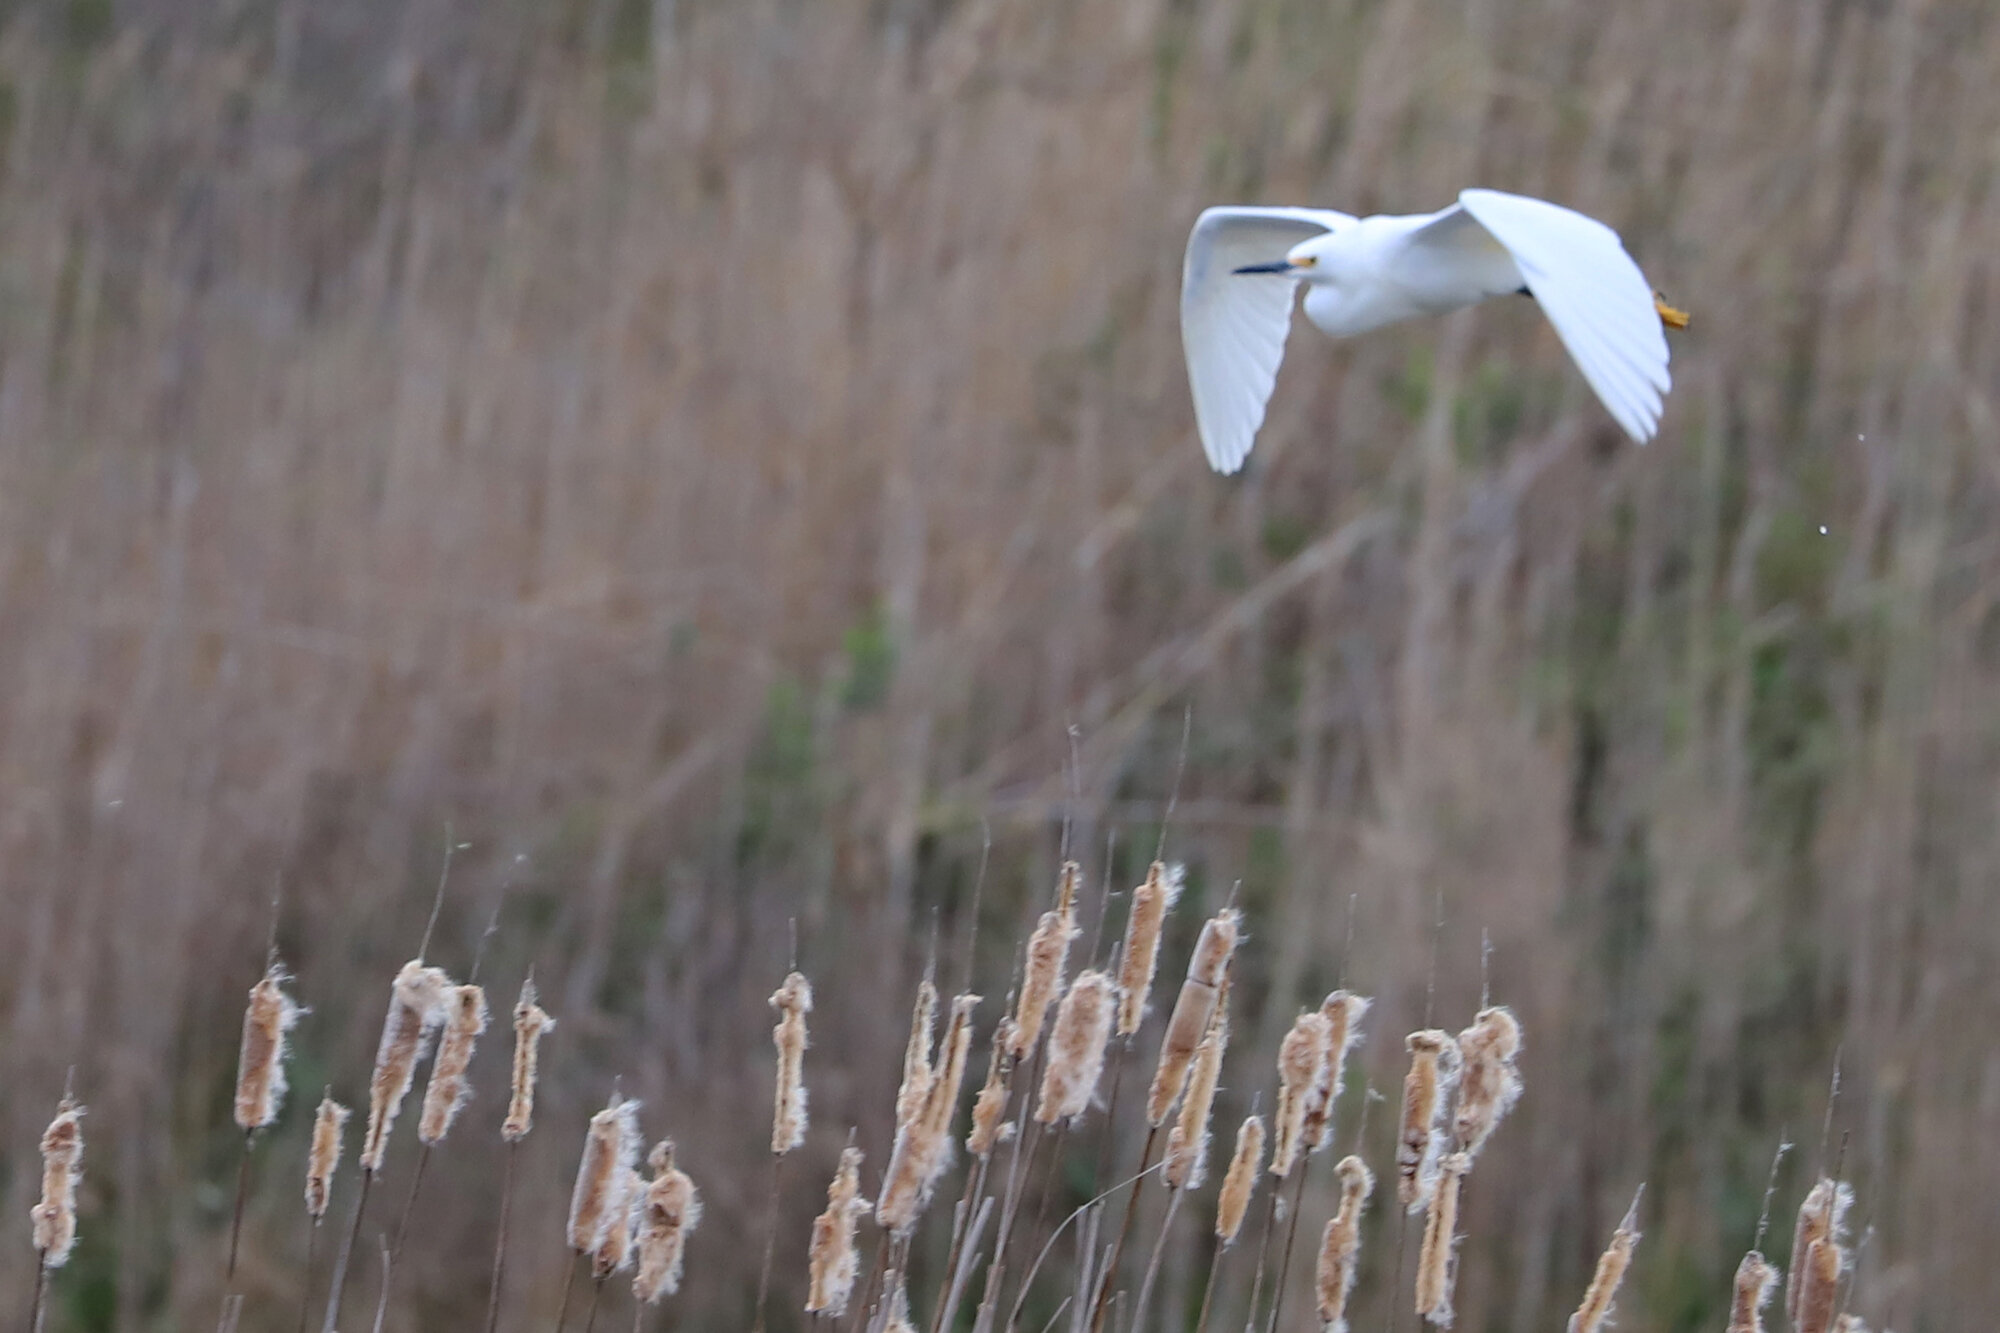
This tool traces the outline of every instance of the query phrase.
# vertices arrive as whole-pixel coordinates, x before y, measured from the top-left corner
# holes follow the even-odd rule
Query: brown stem
[[[314,1219],[309,1229],[297,1329],[297,1333],[306,1333],[312,1289],[318,1236],[321,1226],[319,1219]]]
[[[1144,1327],[1144,1319],[1173,1222],[1184,1194],[1182,1189],[1170,1188],[1168,1207],[1141,1285],[1140,1294],[1134,1309],[1131,1327],[1136,1330]]]
[[[1195,1333],[1206,1333],[1207,1322],[1223,1256],[1230,1246],[1218,1240],[1212,1257],[1204,1290],[1202,1302],[1195,1327]]]
[[[1275,1228],[1276,1213],[1283,1182],[1281,1178],[1272,1184],[1268,1192],[1267,1214],[1259,1247],[1258,1258],[1246,1323],[1246,1329],[1254,1329],[1267,1265],[1269,1245]]]
[[[322,1333],[335,1333],[353,1248],[358,1237],[375,1174],[374,1170],[364,1170],[352,1217],[350,1228],[337,1257],[327,1306],[322,1326]]]
[[[1310,1168],[1311,1157],[1309,1153],[1300,1162],[1293,1204],[1276,1284],[1273,1294],[1273,1306],[1266,1333],[1276,1333],[1278,1321],[1286,1288],[1290,1262],[1298,1228],[1307,1174]]]
[[[47,1285],[48,1268],[44,1251],[38,1258],[38,1265],[31,1309],[31,1316],[29,1326],[30,1333],[41,1333]]]
[[[594,1325],[606,1279],[602,1277],[595,1277],[593,1284],[592,1297],[588,1312],[584,1333],[593,1333]]]
[[[583,1257],[583,1251],[576,1251],[568,1266],[559,1309],[556,1333],[560,1333],[566,1322],[567,1311],[578,1266],[578,1259]]]
[[[243,1150],[240,1160],[234,1200],[231,1234],[225,1276],[226,1281],[232,1280],[237,1261],[240,1232],[246,1201],[254,1130],[245,1130]]]
[[[409,1191],[403,1208],[390,1252],[392,1261],[399,1259],[431,1151],[431,1144],[423,1144],[421,1148]]]
[[[776,1231],[778,1226],[782,1171],[785,1154],[774,1154],[768,1208],[768,1222],[753,1325],[753,1333],[764,1333],[768,1293],[773,1264]]]
[[[861,1333],[867,1322],[869,1303],[874,1297],[875,1290],[885,1273],[888,1255],[888,1237],[886,1233],[878,1234],[875,1258],[868,1277],[862,1289],[862,1298],[856,1305],[853,1321],[850,1326],[850,1333]]]
[[[489,1286],[489,1303],[485,1327],[486,1333],[495,1333],[503,1285],[515,1169],[519,1146],[519,1139],[509,1142],[505,1158],[498,1230],[492,1273]]]
[[[1159,1131],[1159,1125],[1152,1125],[1142,1147],[1142,1155],[1122,1223],[1101,1279],[1091,1315],[1090,1333],[1101,1333],[1109,1310],[1109,1300],[1124,1247],[1134,1222],[1143,1181]]]
[[[969,1172],[965,1189],[953,1215],[953,1231],[946,1264],[943,1269],[944,1281],[939,1290],[937,1303],[930,1326],[930,1333],[941,1333],[949,1293],[960,1259],[967,1231],[984,1185],[990,1155],[979,1159]]]

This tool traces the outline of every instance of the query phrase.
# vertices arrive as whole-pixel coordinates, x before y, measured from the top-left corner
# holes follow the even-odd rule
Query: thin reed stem
[[[1112,1079],[1107,1101],[1107,1111],[1097,1157],[1092,1173],[1091,1188],[1095,1191],[1106,1171],[1117,1140],[1117,1113],[1123,1073],[1132,1053],[1135,1035],[1128,1035],[1123,1038],[1119,1049],[1112,1057]]]
[[[868,1308],[885,1273],[888,1260],[888,1233],[878,1233],[876,1252],[869,1276],[862,1289],[861,1298],[855,1305],[853,1322],[850,1326],[850,1333],[861,1333],[868,1321]]]
[[[358,1238],[375,1174],[374,1169],[364,1169],[362,1176],[362,1183],[357,1195],[349,1230],[338,1253],[322,1327],[322,1333],[335,1333],[353,1248]]]
[[[593,1333],[595,1321],[601,1300],[602,1293],[605,1283],[604,1277],[594,1278],[592,1296],[588,1311],[584,1333]]]
[[[306,1333],[309,1320],[309,1312],[315,1267],[318,1234],[321,1228],[317,1220],[309,1228],[297,1329],[297,1333]]]
[[[45,1256],[38,1259],[36,1278],[33,1294],[29,1327],[30,1333],[41,1333],[47,1285],[48,1266]]]
[[[418,1196],[431,1150],[431,1144],[425,1144],[420,1147],[419,1156],[391,1248],[390,1253],[392,1263],[399,1258]]]
[[[752,1333],[764,1333],[766,1321],[766,1309],[774,1256],[775,1238],[778,1222],[784,1154],[774,1154],[767,1212],[768,1220]]]
[[[1160,1126],[1152,1125],[1143,1144],[1139,1168],[1133,1179],[1132,1190],[1118,1234],[1115,1239],[1101,1279],[1091,1315],[1090,1333],[1102,1333],[1116,1274],[1125,1244],[1135,1220],[1143,1179],[1148,1169]]]
[[[240,1233],[247,1195],[252,1149],[255,1133],[255,1129],[245,1130],[236,1186],[232,1217],[232,1227],[225,1274],[225,1281],[232,1281],[237,1261]]]
[[[559,1309],[557,1322],[555,1327],[556,1333],[560,1333],[565,1326],[567,1313],[572,1292],[579,1259],[584,1258],[581,1251],[574,1252],[568,1266]]]
[[[1204,1288],[1202,1301],[1195,1328],[1195,1333],[1206,1333],[1207,1322],[1223,1256],[1230,1247],[1224,1243],[1218,1242],[1213,1253]]]
[[[1063,1222],[1058,1225],[1044,1244],[1033,1265],[1027,1270],[1015,1303],[1010,1312],[1007,1327],[1012,1328],[1018,1320],[1028,1292],[1037,1273],[1063,1231],[1072,1222],[1083,1216],[1119,1190],[1129,1185],[1136,1186],[1141,1177],[1136,1176],[1128,1180],[1117,1183],[1096,1195],[1066,1216]]]
[[[1282,1191],[1283,1177],[1268,1190],[1267,1213],[1258,1252],[1258,1257],[1246,1322],[1246,1328],[1254,1328],[1267,1266],[1269,1246],[1275,1227],[1277,1209]]]
[[[974,1212],[979,1205],[984,1188],[989,1158],[979,1158],[968,1174],[966,1188],[954,1212],[953,1230],[946,1263],[943,1270],[945,1281],[940,1288],[939,1296],[929,1328],[931,1333],[941,1333],[950,1296],[950,1288],[959,1265]]]
[[[508,1141],[504,1167],[497,1240],[489,1289],[489,1304],[484,1327],[487,1333],[496,1333],[504,1277],[516,1161],[519,1149],[519,1139]]]
[[[1276,1333],[1300,1216],[1307,1175],[1310,1169],[1311,1153],[1302,1156],[1287,1233],[1273,1295],[1273,1305],[1266,1333]]]
[[[1186,1191],[1182,1189],[1170,1189],[1168,1207],[1141,1285],[1139,1297],[1134,1309],[1131,1327],[1135,1330],[1143,1329],[1145,1316],[1174,1220]]]

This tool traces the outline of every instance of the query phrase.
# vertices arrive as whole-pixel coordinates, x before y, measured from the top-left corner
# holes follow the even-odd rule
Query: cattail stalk
[[[1427,1212],[1420,1253],[1415,1291],[1415,1312],[1439,1327],[1449,1327],[1453,1319],[1452,1291],[1455,1266],[1456,1225],[1461,1183],[1471,1164],[1470,1154],[1455,1152],[1442,1157],[1436,1188]]]
[[[827,1208],[814,1220],[809,1251],[809,1292],[804,1311],[837,1319],[845,1316],[859,1267],[855,1225],[860,1215],[868,1211],[868,1203],[860,1197],[859,1173],[864,1153],[851,1145],[843,1150],[835,1176],[829,1186]]]
[[[1145,882],[1134,890],[1120,954],[1118,1036],[1135,1035],[1142,1023],[1155,974],[1165,919],[1182,890],[1184,875],[1182,867],[1157,861],[1151,864]]]
[[[419,1139],[425,1146],[434,1146],[446,1136],[469,1095],[467,1072],[477,1038],[488,1026],[488,1008],[484,989],[474,983],[452,988],[446,1002],[447,1016],[420,1114]]]
[[[1761,1311],[1768,1302],[1777,1283],[1778,1273],[1759,1251],[1753,1249],[1745,1254],[1735,1275],[1728,1333],[1765,1333]]]
[[[1061,1001],[1050,1037],[1049,1049],[1035,1117],[1043,1125],[1071,1119],[1087,1110],[1100,1078],[1117,1002],[1116,986],[1109,975],[1099,970],[1087,970],[1079,974]]]
[[[1013,1040],[1012,1019],[1003,1017],[994,1034],[987,1079],[975,1099],[966,1146],[968,1153],[983,1162],[1000,1142],[1004,1141],[1012,1127],[1004,1120],[1013,1063],[1010,1050]]]
[[[1831,1333],[1837,1313],[1839,1290],[1847,1262],[1844,1244],[1845,1215],[1852,1200],[1851,1190],[1845,1185],[1823,1178],[1812,1192],[1819,1193],[1828,1185],[1820,1203],[1820,1213],[1803,1254],[1795,1253],[1792,1264],[1799,1273],[1795,1316],[1793,1320],[1794,1333]]]
[[[1347,1333],[1346,1309],[1356,1275],[1360,1242],[1360,1217],[1375,1184],[1373,1175],[1359,1156],[1348,1155],[1335,1168],[1342,1185],[1339,1209],[1326,1225],[1316,1267],[1316,1289],[1318,1312],[1324,1333]]]
[[[240,1159],[225,1277],[233,1278],[247,1193],[254,1135],[275,1121],[287,1089],[284,1066],[286,1038],[303,1011],[281,988],[289,978],[281,963],[273,956],[263,977],[251,988],[243,1024],[233,1111],[234,1122],[244,1131],[243,1151]]]
[[[635,1163],[638,1149],[637,1100],[620,1100],[614,1092],[611,1102],[590,1118],[565,1230],[570,1249],[583,1256],[596,1255],[617,1213],[624,1204],[623,1186]]]
[[[1206,1179],[1212,1105],[1219,1085],[1219,1074],[1230,1033],[1226,999],[1197,1049],[1177,1121],[1170,1132],[1165,1151],[1164,1180],[1170,1189],[1199,1189]]]
[[[1405,1042],[1412,1059],[1404,1084],[1398,1154],[1398,1199],[1408,1212],[1415,1213],[1427,1204],[1436,1185],[1438,1163],[1444,1141],[1442,1124],[1460,1066],[1457,1043],[1449,1034],[1434,1028],[1411,1033]]]
[[[1475,1157],[1500,1121],[1517,1100],[1523,1087],[1515,1064],[1521,1047],[1521,1026],[1509,1009],[1495,1006],[1480,1010],[1472,1025],[1459,1034],[1458,1043],[1463,1063],[1453,1127],[1458,1151]]]
[[[895,1124],[899,1129],[915,1118],[923,1106],[934,1074],[931,1061],[938,993],[932,980],[927,976],[919,984],[905,1056],[902,1080],[898,1090],[895,1108]]]
[[[630,1266],[633,1252],[634,1225],[638,1204],[644,1195],[646,1184],[637,1171],[628,1166],[618,1171],[607,1204],[607,1215],[601,1239],[590,1257],[593,1280],[593,1291],[584,1333],[594,1333],[595,1321],[606,1280]]]
[[[80,1121],[86,1110],[66,1093],[41,1139],[42,1175],[41,1195],[32,1212],[33,1242],[43,1267],[52,1271],[65,1265],[76,1241],[76,1192],[81,1176],[80,1165],[84,1146]]]
[[[1266,1134],[1265,1123],[1260,1115],[1252,1114],[1239,1125],[1229,1166],[1226,1170],[1218,1197],[1214,1233],[1217,1241],[1196,1326],[1196,1333],[1204,1333],[1223,1255],[1233,1246],[1239,1234],[1259,1177]]]
[[[1307,1156],[1298,1172],[1278,1275],[1278,1282],[1270,1328],[1276,1329],[1295,1248],[1312,1157],[1332,1143],[1335,1111],[1344,1081],[1346,1059],[1359,1034],[1359,1025],[1372,1000],[1340,989],[1328,994],[1319,1011],[1327,1026],[1327,1056],[1321,1074],[1306,1097],[1299,1138]]]
[[[1815,1184],[1802,1203],[1797,1218],[1794,1243],[1786,1289],[1786,1313],[1788,1322],[1796,1328],[1802,1321],[1802,1292],[1808,1275],[1811,1247],[1814,1242],[1834,1237],[1852,1201],[1850,1187],[1823,1176]]]
[[[1618,1290],[1640,1237],[1637,1227],[1637,1211],[1644,1188],[1642,1184],[1607,1248],[1601,1256],[1582,1302],[1568,1323],[1567,1333],[1600,1333],[1609,1319]]]
[[[1149,1125],[1156,1128],[1164,1125],[1181,1095],[1194,1052],[1211,1021],[1225,973],[1240,936],[1240,914],[1227,908],[1205,922],[1191,958],[1186,977],[1169,1019],[1148,1097],[1146,1116]]]
[[[342,1153],[345,1129],[351,1115],[348,1108],[331,1100],[329,1091],[317,1108],[311,1137],[304,1193],[306,1210],[311,1221],[307,1236],[307,1249],[297,1332],[304,1333],[307,1324],[319,1232],[330,1203],[332,1185]]]
[[[701,1199],[690,1177],[676,1165],[672,1141],[657,1144],[648,1158],[653,1177],[645,1189],[638,1242],[638,1269],[634,1283],[635,1298],[643,1305],[653,1304],[677,1291],[682,1278],[686,1241],[701,1219]]]
[[[1308,1105],[1328,1066],[1331,1025],[1322,1013],[1314,1011],[1299,1015],[1281,1044],[1278,1060],[1279,1085],[1270,1173],[1281,1178],[1289,1176],[1303,1145],[1305,1115]]]
[[[807,1091],[803,1075],[803,1058],[808,1042],[806,1015],[811,1012],[813,1002],[810,982],[797,970],[790,972],[768,1002],[779,1017],[772,1034],[777,1057],[774,1085],[774,1107],[771,1143],[772,1173],[768,1205],[768,1223],[753,1324],[754,1333],[763,1333],[781,1196],[784,1157],[803,1142],[807,1127]]]
[[[894,1236],[907,1238],[927,1204],[936,1182],[950,1163],[951,1121],[959,1098],[970,1050],[972,1014],[981,997],[963,994],[954,998],[947,1030],[939,1051],[940,1065],[928,1079],[924,1101],[912,1108],[911,1117],[897,1132],[876,1210],[877,1223]]]
[[[1061,991],[1069,947],[1079,933],[1076,921],[1076,886],[1081,867],[1073,861],[1063,864],[1056,907],[1042,915],[1028,942],[1022,983],[1017,1000],[1013,1032],[1015,1058],[1023,1058],[1033,1051],[1039,1041],[1049,1008]]]
[[[486,1333],[495,1333],[503,1289],[515,1169],[521,1140],[531,1131],[538,1074],[538,1051],[542,1037],[555,1027],[555,1020],[539,1006],[532,971],[524,980],[513,1014],[515,1037],[512,1062],[509,1108],[501,1130],[506,1152],[494,1259],[489,1286],[489,1303],[485,1327]]]

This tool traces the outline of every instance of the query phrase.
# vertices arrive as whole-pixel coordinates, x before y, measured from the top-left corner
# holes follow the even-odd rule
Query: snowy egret
[[[1200,436],[1211,465],[1222,474],[1239,470],[1253,445],[1281,362],[1297,286],[1305,287],[1305,315],[1329,335],[1346,337],[1419,315],[1439,314],[1501,294],[1520,293],[1536,298],[1590,385],[1628,436],[1641,444],[1655,435],[1670,382],[1663,322],[1683,328],[1687,318],[1659,301],[1613,230],[1598,221],[1546,201],[1484,189],[1467,189],[1453,206],[1431,215],[1357,217],[1335,211],[1284,207],[1213,207],[1203,212],[1191,233],[1183,265],[1182,319],[1184,347]]]

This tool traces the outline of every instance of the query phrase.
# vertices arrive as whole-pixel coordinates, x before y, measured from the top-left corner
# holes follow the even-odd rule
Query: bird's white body
[[[1203,213],[1190,238],[1184,270],[1182,321],[1188,368],[1204,448],[1217,471],[1236,472],[1253,444],[1282,356],[1296,288],[1304,286],[1306,318],[1331,336],[1348,337],[1422,315],[1437,315],[1498,295],[1525,291],[1538,299],[1591,385],[1629,435],[1641,443],[1655,434],[1669,383],[1665,340],[1649,286],[1612,231],[1585,216],[1543,201],[1486,190],[1467,190],[1453,207],[1434,214],[1359,218],[1333,211],[1284,208],[1212,208]]]

